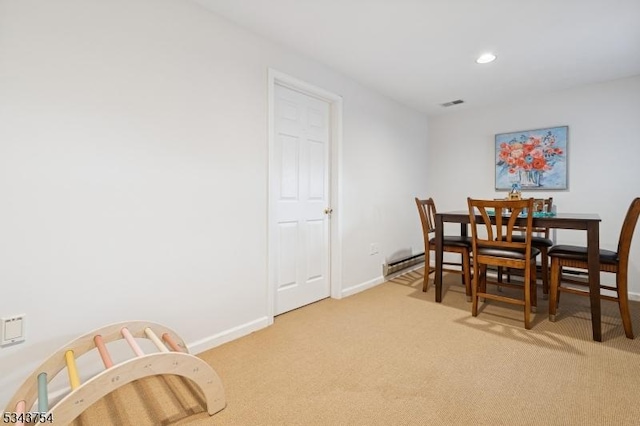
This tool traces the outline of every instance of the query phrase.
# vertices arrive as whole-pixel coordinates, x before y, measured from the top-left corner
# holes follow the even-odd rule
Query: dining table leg
[[[435,299],[438,304],[442,301],[442,283],[443,261],[443,223],[442,216],[436,214],[435,221],[435,272],[434,281],[436,294]],[[424,269],[427,270],[428,266],[427,264]]]
[[[593,341],[602,342],[601,319],[600,286],[599,244],[599,222],[589,222],[587,228],[588,272],[592,325]]]

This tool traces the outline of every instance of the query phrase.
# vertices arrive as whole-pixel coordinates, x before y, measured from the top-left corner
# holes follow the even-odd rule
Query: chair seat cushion
[[[553,246],[553,242],[551,239],[543,237],[537,236],[532,236],[532,237],[531,241],[533,246],[540,247],[549,247]],[[523,235],[516,235],[512,236],[512,241],[517,242],[524,242],[525,240],[525,236]]]
[[[508,249],[488,248],[479,248],[477,254],[504,258],[514,259],[518,259],[522,260],[525,259],[525,250]],[[540,250],[532,247],[531,250],[531,257],[532,259],[536,257],[540,254]]]
[[[563,245],[556,245],[551,248],[548,253],[549,257],[554,257],[575,260],[587,261],[587,247],[583,246]],[[599,252],[600,263],[610,263],[614,264],[618,262],[619,258],[617,252],[604,249],[600,249]]]
[[[471,237],[453,236],[443,236],[443,244],[446,246],[450,246],[471,247],[472,243]],[[435,245],[437,239],[434,238],[430,239],[430,244]]]

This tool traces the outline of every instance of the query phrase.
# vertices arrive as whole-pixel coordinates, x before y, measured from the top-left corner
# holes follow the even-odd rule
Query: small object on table
[[[510,192],[508,195],[508,200],[520,200],[521,198],[521,188],[519,184],[520,183],[514,183]]]

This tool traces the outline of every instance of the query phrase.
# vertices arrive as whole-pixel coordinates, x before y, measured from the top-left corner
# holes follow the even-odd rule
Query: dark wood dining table
[[[552,216],[533,217],[533,226],[559,229],[586,230],[587,234],[588,267],[588,274],[593,340],[602,342],[601,323],[600,284],[599,249],[599,227],[601,220],[598,214],[562,213],[558,213]],[[457,223],[461,225],[460,232],[461,236],[468,236],[467,226],[470,222],[469,210],[460,210],[436,213],[435,222],[435,230],[436,246],[435,259],[436,267],[435,276],[436,302],[441,303],[442,297],[443,237],[444,223]],[[516,220],[524,225],[526,218],[519,218]]]

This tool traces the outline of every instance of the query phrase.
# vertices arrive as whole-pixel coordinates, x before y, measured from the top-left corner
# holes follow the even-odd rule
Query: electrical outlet
[[[0,345],[6,345],[20,342],[25,340],[25,320],[26,314],[9,317],[5,317],[0,319]]]
[[[379,244],[377,243],[371,243],[370,246],[370,255],[374,255],[379,253]]]

